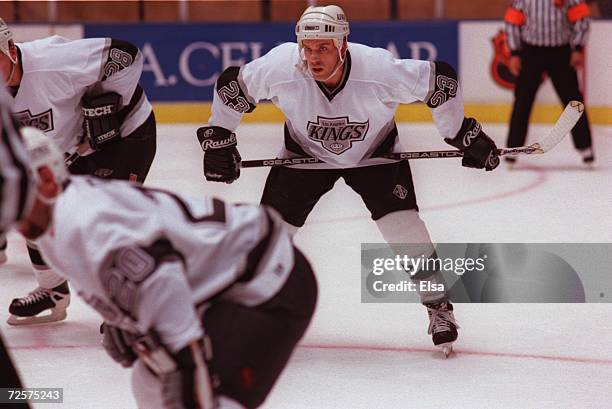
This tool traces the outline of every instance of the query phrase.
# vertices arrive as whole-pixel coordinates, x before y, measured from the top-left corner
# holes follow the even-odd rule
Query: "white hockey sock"
[[[393,246],[392,249],[397,255],[415,258],[422,256],[426,259],[435,254],[435,249],[432,243],[427,228],[416,210],[403,210],[390,213],[377,220],[376,223],[385,241],[390,244],[402,244],[402,246]],[[435,303],[440,301],[445,298],[446,293],[442,294],[438,291],[421,290],[421,282],[429,282],[430,285],[425,284],[424,288],[437,288],[437,284],[445,284],[445,280],[439,271],[438,270],[431,272],[426,272],[422,271],[411,279],[417,283],[417,289],[422,303]]]
[[[55,272],[41,259],[40,261],[33,261],[43,257],[38,251],[38,248],[34,242],[28,240],[27,244],[30,254],[33,250],[38,253],[33,260],[30,255],[32,263],[34,275],[40,287],[46,289],[53,289],[62,283],[67,280]]]
[[[40,288],[52,289],[63,283],[66,279],[58,274],[53,270],[49,268],[39,269],[35,267],[34,270],[34,274]]]
[[[299,227],[293,225],[283,220],[282,220],[285,228],[288,232],[291,238],[293,238],[299,229]]]

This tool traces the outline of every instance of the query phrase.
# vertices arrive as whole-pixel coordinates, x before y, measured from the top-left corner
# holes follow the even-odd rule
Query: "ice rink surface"
[[[433,347],[427,333],[426,308],[413,304],[361,304],[360,299],[360,242],[383,242],[359,197],[341,181],[322,199],[295,240],[314,264],[320,286],[319,304],[310,328],[263,407],[270,409],[340,408],[612,408],[612,304],[457,304],[454,309],[461,328],[455,356],[445,360]],[[542,242],[563,243],[612,242],[612,128],[593,127],[597,160],[594,169],[586,170],[568,138],[549,154],[521,159],[515,170],[509,171],[503,163],[494,173],[461,168],[458,158],[411,161],[421,214],[435,242]],[[36,404],[34,408],[135,408],[129,384],[130,373],[108,358],[100,345],[98,330],[101,319],[73,293],[66,322],[35,327],[10,327],[5,323],[11,298],[24,295],[35,287],[24,244],[16,234],[9,235],[9,263],[0,268],[3,282],[0,288],[1,330],[28,387],[64,387],[64,405]],[[258,202],[268,169],[243,169],[241,178],[232,185],[206,183],[202,176],[202,154],[194,135],[197,124],[158,126],[158,153],[146,184],[198,195],[209,194],[231,201]],[[243,159],[274,158],[282,141],[281,124],[245,125],[238,130],[239,146]],[[431,124],[399,124],[404,150],[448,149]],[[505,137],[506,125],[485,125],[485,130],[502,146]],[[531,141],[547,134],[548,125],[531,126]]]

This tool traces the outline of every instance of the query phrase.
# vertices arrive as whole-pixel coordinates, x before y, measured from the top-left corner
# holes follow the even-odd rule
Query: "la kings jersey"
[[[51,267],[68,279],[82,297],[111,324],[142,333],[155,328],[165,344],[175,352],[203,334],[194,306],[222,293],[221,297],[248,306],[261,304],[277,293],[285,282],[294,264],[292,245],[287,233],[281,228],[280,218],[264,208],[251,205],[230,205],[213,198],[191,199],[168,192],[144,188],[121,181],[102,181],[91,177],[73,176],[65,191],[58,197],[53,210],[53,226],[37,242],[39,249]]]
[[[18,91],[14,98],[14,109],[16,117],[22,126],[32,126],[38,128],[52,138],[57,145],[65,151],[69,151],[79,143],[83,132],[82,128],[83,118],[81,107],[81,99],[85,93],[99,94],[112,91],[121,95],[126,116],[121,126],[121,134],[125,137],[138,128],[150,115],[152,108],[138,83],[142,71],[143,57],[136,47],[123,41],[106,38],[71,40],[58,36],[53,36],[44,39],[17,44],[23,73]]]
[[[297,43],[286,43],[278,46],[265,55],[241,67],[236,80],[217,84],[209,125],[220,126],[233,131],[237,128],[243,113],[251,111],[260,100],[271,100],[286,116],[286,128],[293,143],[297,144],[308,155],[326,161],[328,167],[343,168],[367,165],[373,162],[369,159],[394,128],[394,116],[398,105],[422,101],[432,107],[433,118],[440,134],[444,137],[455,138],[464,118],[463,103],[456,80],[436,77],[434,62],[396,59],[386,50],[349,42],[342,81],[335,90],[330,90],[310,76],[300,58]],[[280,152],[280,157],[296,156],[296,149]],[[397,151],[400,147],[396,139],[392,150]],[[445,82],[452,85],[445,90]]]

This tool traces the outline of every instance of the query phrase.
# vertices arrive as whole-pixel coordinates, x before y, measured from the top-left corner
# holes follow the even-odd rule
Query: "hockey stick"
[[[71,166],[74,162],[80,158],[82,154],[83,154],[89,150],[90,146],[88,143],[81,143],[75,147],[70,151],[66,153],[66,156],[64,160],[65,165],[67,168]]]
[[[548,152],[558,144],[572,129],[580,118],[584,111],[584,104],[578,101],[571,101],[565,108],[561,115],[547,136],[539,141],[528,146],[517,147],[513,148],[501,148],[497,150],[498,156],[511,155],[517,155],[542,154]],[[406,160],[413,159],[450,158],[463,157],[463,152],[456,150],[438,150],[434,151],[400,152],[386,154],[372,159]],[[325,163],[322,160],[311,157],[298,157],[296,158],[277,158],[242,161],[241,166],[243,168],[297,165]]]

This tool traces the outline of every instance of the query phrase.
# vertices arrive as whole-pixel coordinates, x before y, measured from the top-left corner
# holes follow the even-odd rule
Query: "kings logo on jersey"
[[[317,116],[317,121],[313,122],[309,121],[307,125],[308,138],[313,141],[321,143],[323,147],[330,152],[339,155],[351,148],[353,142],[363,141],[369,128],[369,120],[365,122],[350,122],[348,117],[329,118]]]
[[[32,114],[30,110],[26,108],[26,110],[15,113],[14,115],[16,119],[20,126],[24,127],[25,126],[34,127],[38,129],[43,132],[47,132],[54,129],[53,120],[53,116],[52,109],[43,112],[38,114]]]

